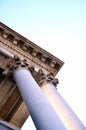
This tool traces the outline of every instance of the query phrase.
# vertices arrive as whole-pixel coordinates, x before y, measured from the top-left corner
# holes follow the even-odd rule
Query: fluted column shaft
[[[21,94],[25,102],[30,113],[34,123],[37,129],[38,130],[66,130],[64,126],[56,113],[53,108],[50,104],[45,96],[38,85],[35,81],[31,74],[29,70],[24,69],[20,68],[21,69],[17,69],[14,73],[14,78],[17,84]]]
[[[44,93],[51,104],[57,113],[60,118],[67,129],[68,130],[85,130],[85,127],[73,111],[62,97],[56,89],[54,84],[50,82],[46,81],[42,83],[41,88]]]

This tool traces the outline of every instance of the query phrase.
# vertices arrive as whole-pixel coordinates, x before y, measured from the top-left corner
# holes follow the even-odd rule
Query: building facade
[[[61,68],[64,63],[64,62],[52,55],[35,44],[29,40],[19,34],[2,23],[0,23],[0,116],[1,122],[6,122],[11,125],[15,126],[16,128],[20,129],[30,114],[37,129],[38,130],[69,130],[85,130],[85,128],[81,121],[78,118],[62,97],[57,91],[57,87],[58,81],[55,77]],[[5,129],[8,130],[10,129]]]

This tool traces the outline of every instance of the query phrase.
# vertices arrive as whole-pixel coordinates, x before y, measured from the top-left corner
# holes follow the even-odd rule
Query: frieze
[[[30,41],[19,34],[12,30],[8,27],[1,23],[0,24],[0,33],[1,37],[0,35],[0,40],[3,44],[7,46],[11,49],[15,51],[13,52],[17,52],[17,55],[20,55],[24,57],[24,59],[28,59],[33,63],[38,64],[36,65],[44,69],[49,72],[50,72],[55,76],[58,72],[64,63],[62,63],[64,62],[60,60],[44,50]]]

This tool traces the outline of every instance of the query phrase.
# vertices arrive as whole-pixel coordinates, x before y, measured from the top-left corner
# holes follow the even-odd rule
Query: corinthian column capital
[[[59,81],[56,77],[55,79],[52,74],[49,74],[45,75],[45,74],[41,72],[41,75],[39,72],[39,78],[37,80],[38,84],[41,85],[45,82],[47,82],[51,83],[56,87],[58,86],[56,85],[60,82]]]

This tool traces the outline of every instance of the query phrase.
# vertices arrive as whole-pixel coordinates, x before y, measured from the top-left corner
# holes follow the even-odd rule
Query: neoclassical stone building
[[[14,130],[21,129],[22,126],[30,114],[37,129],[38,130],[85,130],[84,126],[66,102],[58,92],[57,89],[58,79],[55,78],[55,77],[61,68],[63,66],[64,62],[52,55],[35,44],[31,41],[22,36],[8,27],[2,23],[0,23],[0,130]]]

